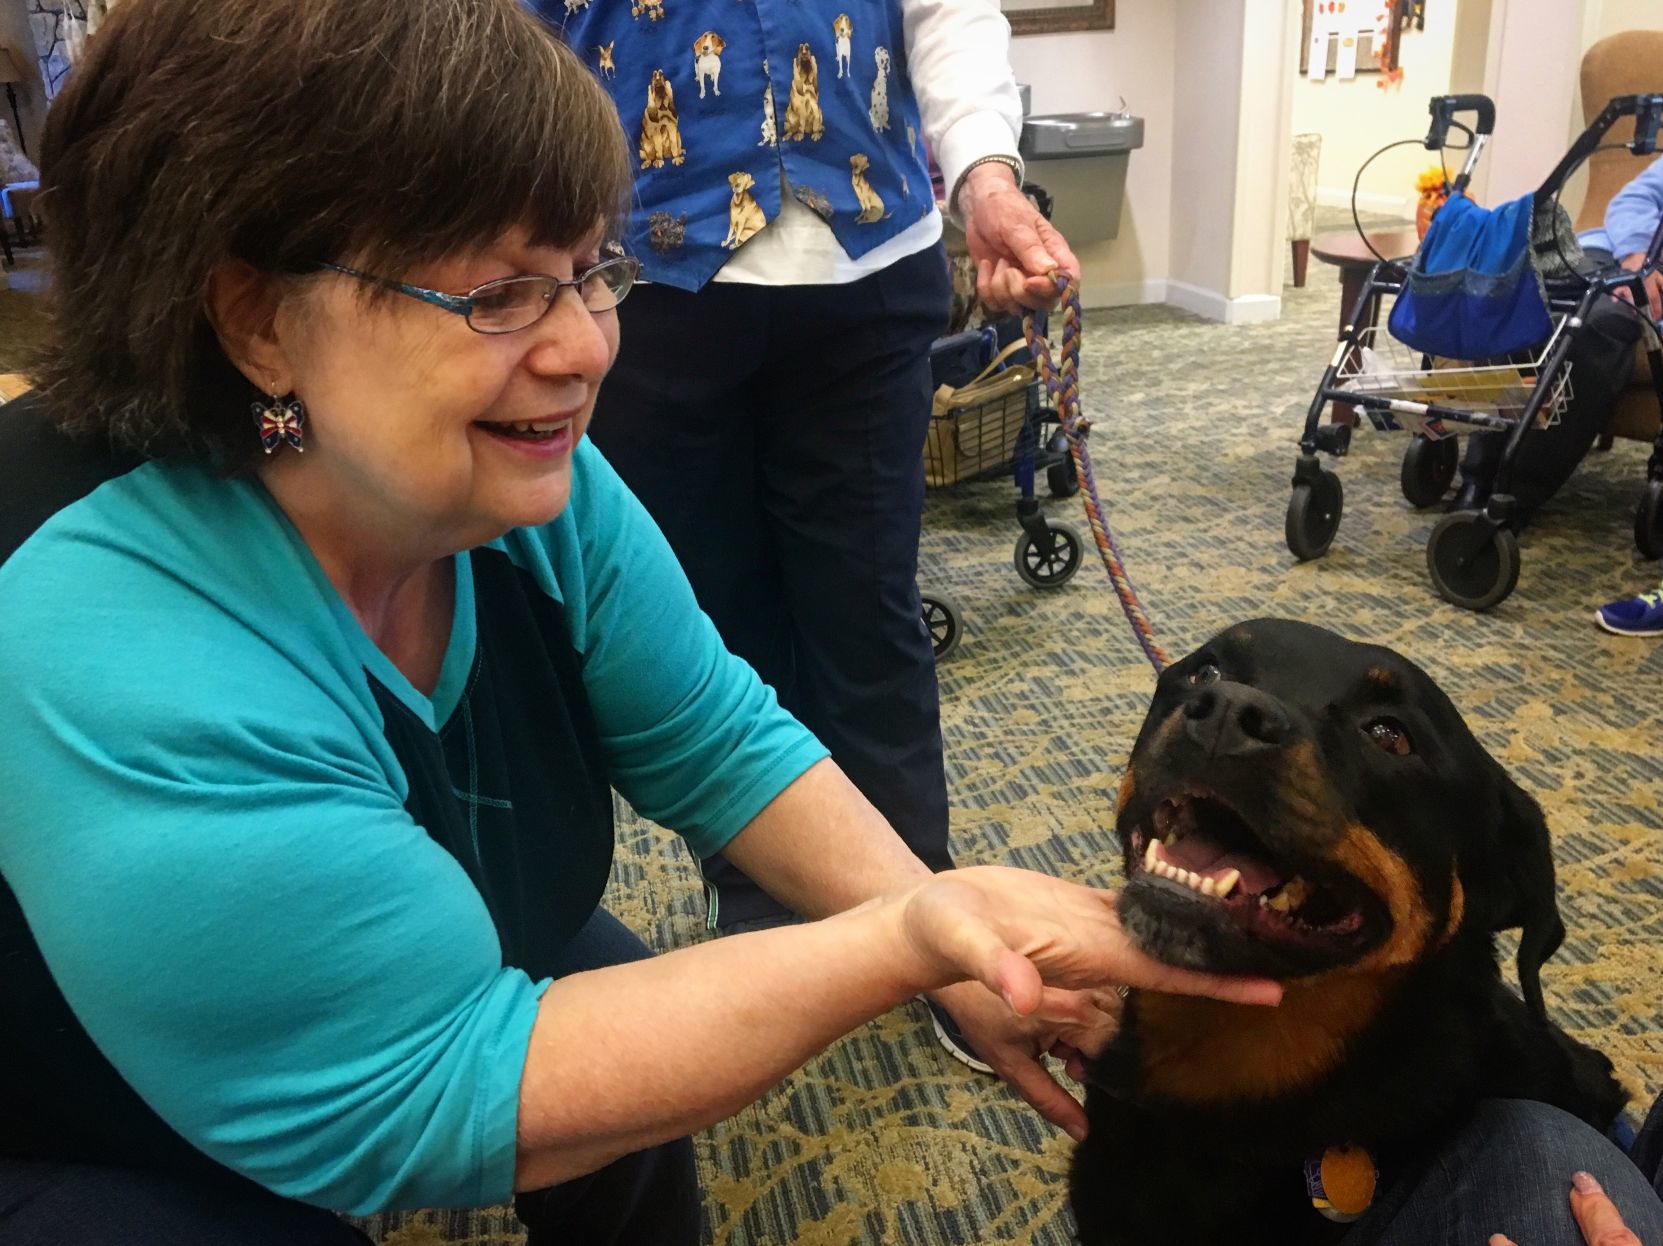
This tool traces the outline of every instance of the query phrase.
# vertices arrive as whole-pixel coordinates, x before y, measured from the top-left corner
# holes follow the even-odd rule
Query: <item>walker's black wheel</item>
[[[1059,461],[1048,467],[1046,475],[1049,492],[1053,497],[1064,498],[1072,497],[1078,493],[1080,484],[1066,434],[1058,427],[1045,442],[1046,453],[1060,457]]]
[[[1647,481],[1635,517],[1634,533],[1636,546],[1643,555],[1651,559],[1663,558],[1663,481]]]
[[[1459,460],[1459,442],[1453,437],[1435,441],[1417,434],[1412,437],[1403,457],[1400,475],[1400,483],[1403,495],[1416,508],[1430,507],[1443,499],[1453,481]]]
[[[1074,528],[1068,524],[1046,521],[1052,540],[1052,548],[1049,554],[1043,553],[1032,537],[1025,531],[1017,540],[1014,551],[1014,565],[1022,579],[1034,588],[1047,589],[1060,587],[1073,578],[1080,566],[1083,546],[1080,536]]]
[[[943,660],[956,651],[963,637],[964,631],[962,611],[955,599],[939,590],[921,593],[922,619],[929,635],[936,661]]]
[[[1503,601],[1515,590],[1520,572],[1521,560],[1516,536],[1509,527],[1496,527],[1476,511],[1461,511],[1448,514],[1434,527],[1427,548],[1427,565],[1435,587],[1446,600],[1467,610],[1484,611]]]
[[[1074,461],[1071,456],[1047,468],[1046,474],[1047,484],[1051,497],[1066,498],[1074,496],[1079,492],[1080,486]]]
[[[1290,551],[1302,562],[1322,557],[1329,549],[1339,526],[1343,511],[1343,488],[1336,474],[1323,468],[1316,483],[1299,482],[1295,485],[1286,516],[1285,537]]]

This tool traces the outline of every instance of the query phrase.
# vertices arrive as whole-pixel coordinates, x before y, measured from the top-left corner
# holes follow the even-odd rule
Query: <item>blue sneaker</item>
[[[1610,603],[1598,609],[1596,619],[1598,626],[1611,633],[1624,636],[1645,637],[1663,636],[1663,587],[1658,590]]]

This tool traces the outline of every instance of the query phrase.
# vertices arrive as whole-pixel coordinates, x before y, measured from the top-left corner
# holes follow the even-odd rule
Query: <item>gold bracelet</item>
[[[1019,190],[1023,169],[1022,162],[1016,158],[1005,154],[991,154],[977,159],[967,166],[958,179],[948,200],[950,212],[956,213],[959,196],[970,173],[979,166],[991,163],[1003,164],[1011,170]]]

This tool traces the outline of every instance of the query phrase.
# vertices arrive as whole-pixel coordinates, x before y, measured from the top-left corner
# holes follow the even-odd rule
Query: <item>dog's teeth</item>
[[[1147,846],[1144,856],[1143,865],[1146,871],[1154,871],[1159,862],[1159,840],[1151,839]]]
[[[1217,894],[1215,881],[1210,877],[1204,877],[1201,881],[1200,889],[1204,895],[1213,896]]]
[[[1285,888],[1266,902],[1269,908],[1281,913],[1289,913],[1294,906]]]
[[[1264,894],[1260,893],[1257,897],[1257,900],[1259,907],[1263,908],[1267,907],[1269,902]]]
[[[1297,876],[1283,886],[1281,895],[1288,897],[1290,909],[1296,909],[1302,906],[1310,897],[1315,888],[1301,877]]]
[[[1239,882],[1241,876],[1239,870],[1232,868],[1218,878],[1216,885],[1216,892],[1221,897],[1227,897]]]

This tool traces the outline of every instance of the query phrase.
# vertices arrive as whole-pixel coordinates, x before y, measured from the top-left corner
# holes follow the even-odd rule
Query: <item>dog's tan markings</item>
[[[1439,947],[1446,945],[1457,933],[1464,917],[1464,890],[1457,872],[1452,866],[1451,887],[1447,919],[1443,933],[1439,941]]]
[[[1373,1020],[1385,1000],[1395,975],[1346,971],[1287,984],[1282,1005],[1272,1009],[1244,1007],[1207,999],[1140,992],[1134,998],[1145,1089],[1152,1094],[1186,1103],[1221,1104],[1276,1099],[1316,1084],[1343,1060],[1347,1044]]]
[[[1396,678],[1393,672],[1383,667],[1376,665],[1368,668],[1366,675],[1368,681],[1381,687],[1389,689],[1396,687]]]
[[[1184,719],[1183,708],[1180,706],[1172,711],[1156,730],[1145,747],[1140,751],[1150,756],[1161,756],[1175,744],[1177,735],[1181,730]]]
[[[1433,929],[1433,918],[1423,891],[1408,864],[1383,844],[1367,827],[1353,823],[1328,857],[1331,862],[1355,878],[1386,903],[1393,929],[1387,939],[1355,965],[1356,970],[1376,972],[1417,962],[1428,947]]]
[[[1124,776],[1119,788],[1116,805],[1116,813],[1117,817],[1125,811],[1135,792],[1135,774],[1133,769],[1129,766]]]
[[[1344,817],[1335,804],[1332,783],[1319,758],[1314,743],[1306,741],[1290,747],[1284,752],[1280,769],[1280,781],[1276,787],[1278,820],[1287,825],[1302,823],[1317,826],[1331,827],[1342,823]]]

